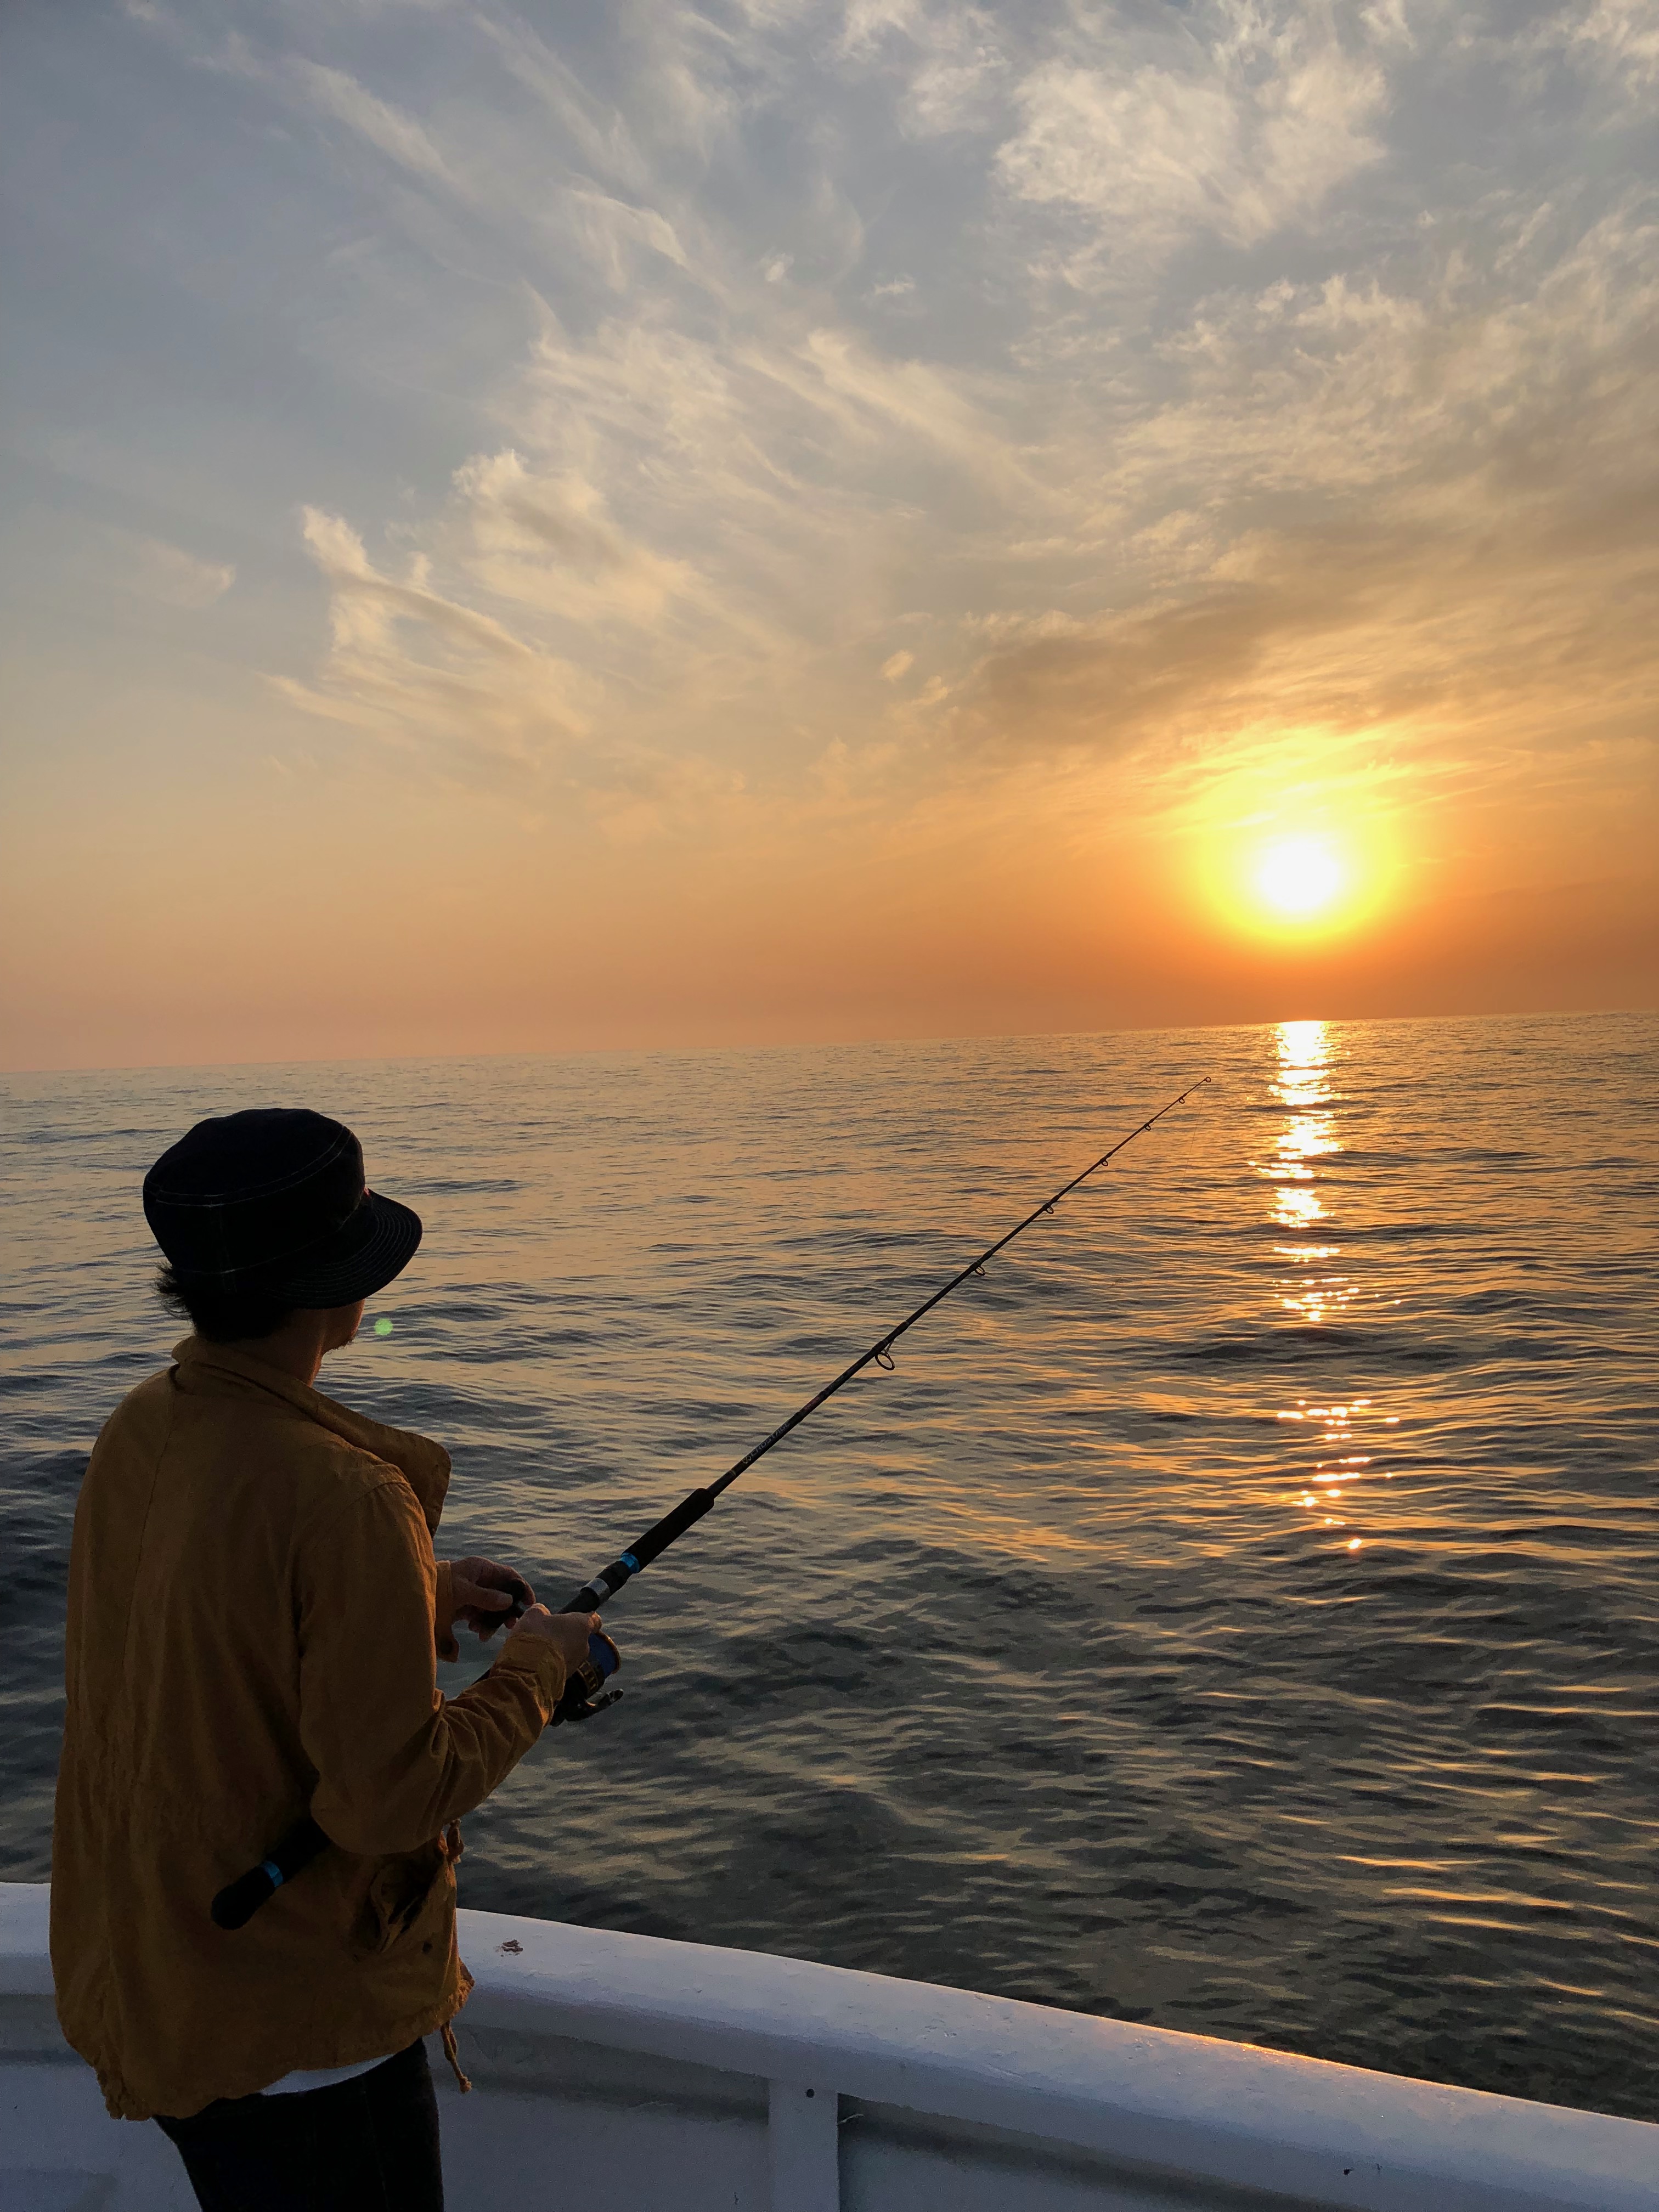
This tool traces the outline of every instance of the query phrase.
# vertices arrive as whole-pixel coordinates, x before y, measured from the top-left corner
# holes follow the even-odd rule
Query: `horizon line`
[[[885,1045],[938,1045],[1124,1036],[1206,1035],[1278,1028],[1308,1021],[1357,1027],[1413,1023],[1594,1020],[1620,1018],[1659,1018],[1659,1007],[1623,1006],[1598,1008],[1511,1009],[1502,1011],[1356,1015],[1295,1013],[1246,1021],[1159,1024],[1129,1023],[1093,1028],[969,1031],[708,1044],[613,1045],[549,1048],[255,1057],[220,1060],[74,1062],[49,1066],[0,1066],[0,1082],[27,1076],[216,1073],[242,1068],[399,1066],[440,1062],[669,1057],[678,1058],[723,1054],[861,1050]]]

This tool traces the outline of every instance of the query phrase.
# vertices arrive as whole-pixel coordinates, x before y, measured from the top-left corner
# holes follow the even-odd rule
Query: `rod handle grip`
[[[717,1501],[714,1492],[704,1486],[695,1491],[635,1541],[630,1551],[637,1564],[636,1571],[650,1565],[671,1544],[706,1514]]]
[[[306,1814],[286,1832],[264,1860],[223,1887],[212,1900],[210,1912],[216,1925],[230,1932],[242,1928],[280,1887],[329,1847],[330,1839],[314,1820]]]

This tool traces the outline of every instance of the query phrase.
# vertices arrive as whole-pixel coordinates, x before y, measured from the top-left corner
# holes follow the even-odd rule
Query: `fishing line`
[[[890,1371],[892,1346],[914,1326],[1029,1228],[1121,1151],[1212,1079],[1205,1077],[1173,1099],[1036,1207],[1012,1229],[968,1264],[798,1409],[715,1481],[692,1492],[616,1560],[595,1575],[561,1610],[568,1613],[598,1610],[709,1510],[729,1486],[824,1403],[872,1364]]]
[[[560,1610],[566,1614],[596,1612],[708,1512],[728,1487],[866,1368],[893,1369],[892,1347],[908,1331],[1041,1218],[1127,1146],[1212,1080],[1206,1075],[1173,1098],[1043,1200],[1000,1238],[966,1265],[712,1483],[693,1491],[608,1565],[593,1575]],[[222,1929],[240,1928],[281,1887],[330,1844],[328,1837],[307,1814],[287,1832],[265,1860],[221,1891],[212,1902],[211,1917]],[[616,1701],[623,1692],[605,1686],[622,1662],[611,1639],[597,1632],[591,1637],[588,1660],[575,1669],[551,1717],[551,1726],[590,1717]]]

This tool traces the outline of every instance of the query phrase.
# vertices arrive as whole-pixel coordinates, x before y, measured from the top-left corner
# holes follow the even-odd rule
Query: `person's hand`
[[[599,1613],[553,1613],[544,1605],[532,1604],[517,1624],[517,1632],[534,1636],[556,1645],[568,1674],[588,1657],[588,1638],[601,1626]]]
[[[483,1558],[467,1558],[450,1563],[453,1620],[463,1621],[474,1629],[481,1640],[487,1640],[500,1626],[515,1625],[526,1608],[535,1604],[532,1586],[515,1571]]]

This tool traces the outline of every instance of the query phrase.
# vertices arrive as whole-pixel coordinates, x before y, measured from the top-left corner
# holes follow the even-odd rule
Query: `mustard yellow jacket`
[[[94,2069],[112,2114],[188,2116],[216,2098],[250,2094],[291,2069],[340,2066],[395,2051],[451,2019],[471,1986],[456,1951],[453,1873],[445,1830],[489,1795],[540,1734],[563,1686],[563,1662],[545,1639],[510,1635],[487,1676],[447,1702],[435,1686],[435,1646],[452,1651],[447,1577],[431,1549],[449,1474],[448,1455],[427,1439],[371,1423],[260,1363],[192,1337],[121,1403],[97,1440],[76,1511],[67,1613],[67,1711],[54,1827],[51,1942],[58,2014],[68,2039]],[[308,1809],[335,1844],[238,1932],[220,1931],[209,1918],[210,1900]]]

